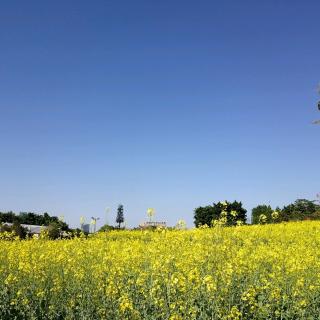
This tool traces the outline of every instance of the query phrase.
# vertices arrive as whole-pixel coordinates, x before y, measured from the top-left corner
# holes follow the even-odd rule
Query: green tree
[[[267,216],[266,217],[266,223],[271,223],[272,221],[272,216],[273,210],[270,205],[259,205],[252,209],[252,215],[251,213],[252,220],[252,224],[259,224],[260,220],[259,220],[261,215]]]
[[[210,226],[212,221],[214,218],[218,218],[214,209],[213,206],[209,205],[204,207],[199,207],[194,210],[194,223],[196,227],[198,227],[202,225],[205,225]]]
[[[11,212],[0,212],[0,223],[2,222],[13,223],[16,221],[20,223],[21,224],[38,225],[43,226],[47,226],[51,223],[57,223],[61,229],[61,230],[65,231],[69,231],[70,230],[69,225],[62,221],[57,217],[55,216],[50,216],[47,212],[42,215],[33,213],[34,212],[22,212],[18,215],[10,211]]]
[[[16,215],[11,211],[7,212],[0,212],[0,222],[4,223],[8,222],[6,223],[13,223],[16,219]]]
[[[23,227],[21,225],[18,221],[14,221],[12,227],[12,231],[14,231],[14,233],[18,236],[19,236],[20,239],[25,239],[27,235],[27,230]]]
[[[305,199],[297,199],[295,202],[284,207],[281,211],[280,217],[281,221],[290,221],[307,220],[311,219],[312,220],[316,220],[320,219],[320,206],[312,201]]]
[[[59,224],[55,222],[51,222],[48,227],[47,230],[47,234],[49,238],[50,239],[55,240],[53,239],[58,239],[60,237],[61,231]]]
[[[121,203],[118,207],[117,212],[116,223],[118,223],[118,227],[120,230],[121,224],[122,222],[123,224],[124,220],[124,211],[123,206]]]
[[[231,226],[232,225],[237,225],[238,222],[245,223],[246,221],[246,214],[247,210],[242,207],[242,203],[237,201],[231,202],[225,201],[223,202],[213,203],[213,205],[203,207],[199,207],[194,210],[194,221],[196,228],[202,225],[206,225],[211,226],[213,222],[222,219],[224,220],[224,224]]]
[[[21,226],[20,222],[16,220],[11,224],[13,225],[9,225],[0,223],[0,232],[14,232],[16,236],[17,236],[21,239],[25,239],[28,233],[27,229]]]

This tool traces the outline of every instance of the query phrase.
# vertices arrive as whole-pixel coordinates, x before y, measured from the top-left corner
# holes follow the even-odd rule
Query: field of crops
[[[259,226],[247,226],[179,231],[124,231],[101,234],[88,239],[60,240],[52,241],[48,240],[0,241],[0,319],[271,319],[319,319],[320,307],[320,222],[306,222]]]

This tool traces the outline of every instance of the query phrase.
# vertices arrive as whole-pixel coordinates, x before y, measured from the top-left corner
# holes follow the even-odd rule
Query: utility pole
[[[105,211],[106,217],[105,224],[109,225],[108,224],[109,221],[108,220],[108,214],[110,211],[110,207],[106,207]]]

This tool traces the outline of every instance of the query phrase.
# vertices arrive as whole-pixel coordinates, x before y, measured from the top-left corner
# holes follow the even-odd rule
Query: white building
[[[35,234],[39,235],[40,234],[42,230],[44,230],[48,228],[47,226],[32,225],[26,224],[21,224],[21,226],[27,230],[29,234]],[[11,226],[14,224],[12,223],[8,223],[6,222],[2,224],[4,225]]]
[[[140,228],[157,227],[156,228],[160,227],[162,228],[166,228],[166,222],[161,222],[151,221],[147,221],[149,222],[145,222],[139,225]]]

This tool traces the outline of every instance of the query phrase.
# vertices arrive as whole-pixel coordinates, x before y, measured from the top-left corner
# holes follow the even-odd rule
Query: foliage
[[[305,199],[298,199],[292,204],[290,204],[284,207],[281,211],[281,221],[288,221],[309,220],[316,220],[320,219],[320,206],[312,201]]]
[[[236,201],[232,202],[224,201],[225,202],[212,203],[214,204],[204,207],[199,207],[194,210],[194,222],[196,227],[203,226],[203,225],[212,226],[216,222],[220,222],[226,225],[237,225],[239,222],[244,223],[246,222],[246,214],[247,210],[242,207],[242,203]]]
[[[54,240],[59,238],[61,234],[61,229],[58,223],[54,222],[51,222],[46,230],[49,239],[50,239]]]
[[[55,216],[51,216],[47,213],[42,214],[44,215],[37,214],[30,212],[29,213],[23,212],[17,215],[11,211],[9,212],[0,212],[0,222],[5,223],[3,222],[12,223],[17,222],[21,224],[38,225],[42,225],[47,226],[51,223],[57,223],[61,229],[61,230],[68,231],[69,229],[68,225],[57,217]]]
[[[194,222],[196,227],[198,227],[202,225],[205,225],[210,226],[214,216],[215,212],[214,207],[210,205],[203,207],[199,207],[194,210]]]
[[[26,228],[22,227],[20,223],[16,221],[15,221],[12,226],[12,231],[21,239],[25,239],[27,235],[28,232]]]
[[[121,203],[118,207],[117,212],[116,223],[118,223],[118,227],[120,230],[121,223],[125,222],[124,221],[124,211],[123,206]]]
[[[307,319],[318,319],[320,312],[320,277],[319,250],[315,244],[320,242],[320,221],[305,221],[303,222],[236,227],[232,228],[200,228],[184,231],[116,231],[96,234],[87,238],[77,238],[61,241],[34,239],[23,241],[0,241],[0,319],[115,319],[156,319],[218,320]]]
[[[258,206],[252,209],[252,224],[258,224],[260,221],[260,216],[263,215],[266,217],[266,221],[267,223],[271,223],[273,221],[272,216],[273,210],[270,205],[258,205]]]
[[[20,223],[16,221],[14,221],[14,223],[12,225],[0,224],[0,233],[11,233],[21,239],[25,239],[27,235],[28,232],[27,231],[24,227],[22,227]]]
[[[320,220],[320,206],[313,201],[305,199],[298,199],[293,203],[283,207],[283,210],[277,207],[275,211],[268,205],[259,205],[252,209],[252,223],[255,224],[261,223],[284,222],[292,221],[313,220]]]

